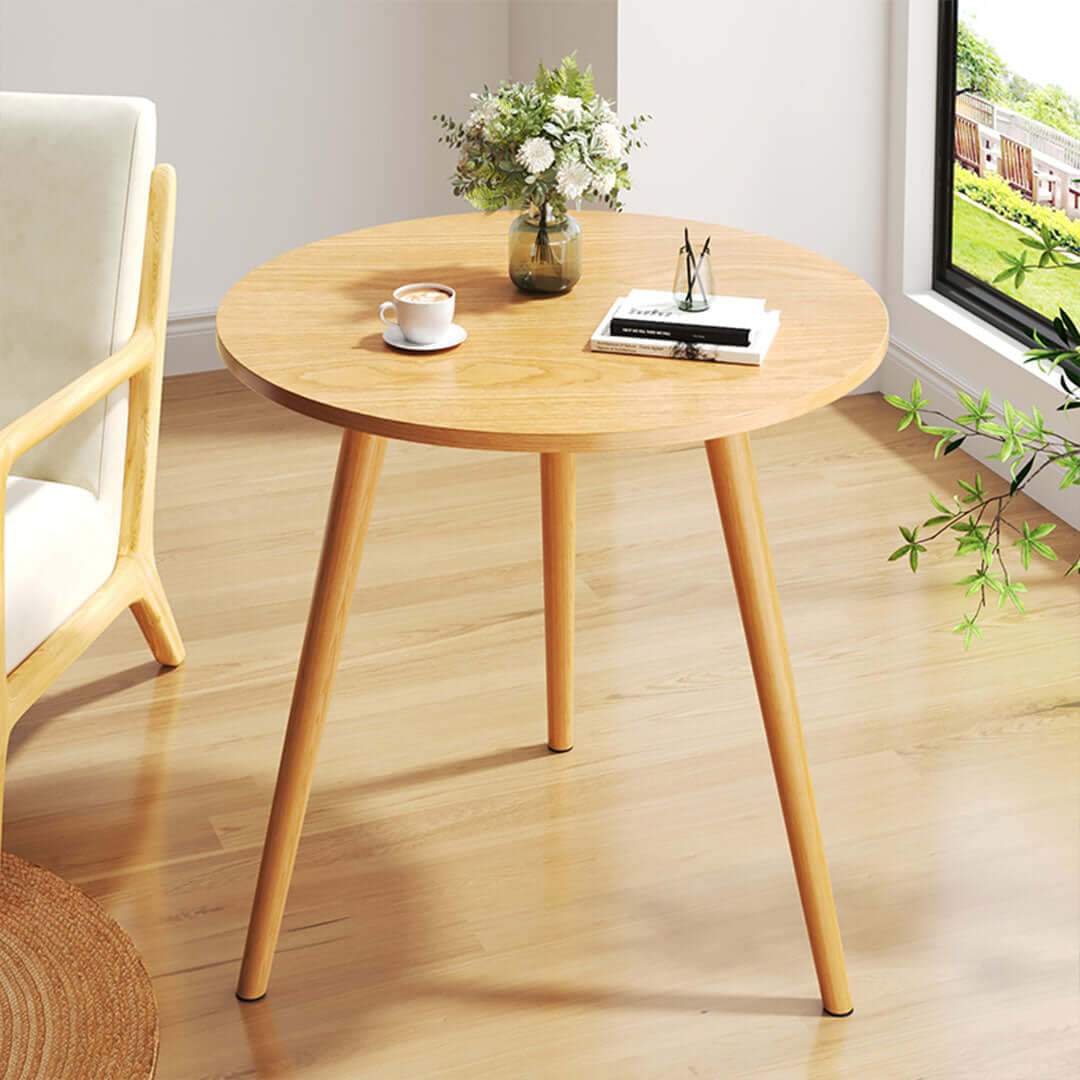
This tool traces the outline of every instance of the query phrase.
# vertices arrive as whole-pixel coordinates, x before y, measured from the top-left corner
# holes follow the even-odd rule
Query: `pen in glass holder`
[[[711,237],[707,239],[699,254],[695,255],[687,230],[684,228],[684,243],[680,248],[672,291],[673,298],[679,308],[685,311],[703,311],[709,309],[713,287],[709,241]]]

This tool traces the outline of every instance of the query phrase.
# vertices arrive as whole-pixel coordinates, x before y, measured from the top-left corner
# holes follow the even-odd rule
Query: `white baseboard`
[[[881,367],[875,373],[862,383],[850,391],[844,396],[852,396],[876,392],[881,392]]]
[[[215,323],[215,310],[179,314],[170,317],[168,323],[164,372],[165,376],[223,369],[223,364],[216,348]]]
[[[917,377],[932,406],[954,416],[961,407],[956,396],[961,389],[977,399],[986,388],[955,376],[944,366],[893,339],[880,372],[880,389],[882,393],[898,394],[908,399],[913,381]],[[1080,529],[1080,496],[1076,487],[1059,491],[1060,473],[1050,468],[1025,489],[1033,499],[1074,528]],[[987,469],[999,476],[1010,480],[1009,464],[988,460],[980,453],[979,441],[969,439],[964,448],[977,460],[979,469]],[[1056,430],[1076,426],[1067,422],[1061,423],[1062,413],[1046,414],[1047,425]],[[970,480],[970,463],[961,459],[956,470],[958,475]],[[991,405],[998,414],[1003,410],[1003,400],[992,392]],[[981,444],[988,453],[996,452],[997,444],[987,440]],[[927,434],[928,452],[932,454],[936,438]],[[1021,411],[1028,409],[1030,403],[1018,400],[1013,402]]]

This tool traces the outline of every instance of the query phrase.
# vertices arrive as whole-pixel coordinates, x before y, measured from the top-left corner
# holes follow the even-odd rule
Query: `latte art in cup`
[[[412,291],[405,291],[400,294],[399,299],[415,303],[435,303],[447,300],[450,298],[448,293],[440,289],[435,289],[425,288]]]
[[[445,284],[429,282],[415,282],[398,287],[393,294],[393,300],[384,302],[379,308],[379,317],[386,325],[397,328],[406,341],[415,345],[436,345],[446,338],[451,328],[455,309],[455,291]],[[390,319],[387,314],[392,309],[395,319]]]

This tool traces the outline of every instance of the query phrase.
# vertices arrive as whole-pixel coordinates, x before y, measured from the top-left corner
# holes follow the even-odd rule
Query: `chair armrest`
[[[137,329],[127,345],[0,430],[0,480],[5,481],[14,460],[95,404],[122,383],[130,379],[151,362],[154,355],[154,334],[149,328]]]

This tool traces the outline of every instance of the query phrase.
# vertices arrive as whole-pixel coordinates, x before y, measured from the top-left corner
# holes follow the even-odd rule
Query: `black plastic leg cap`
[[[824,1014],[836,1018],[842,1018],[850,1016],[854,1011],[853,1007],[845,1012],[841,1013],[833,1012],[823,1007]]]

